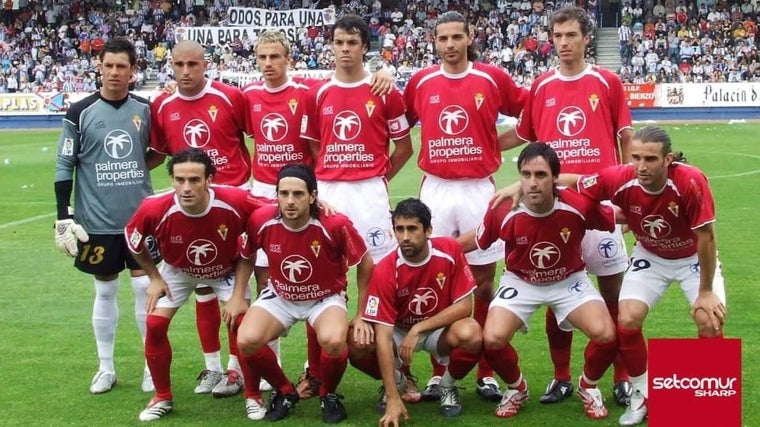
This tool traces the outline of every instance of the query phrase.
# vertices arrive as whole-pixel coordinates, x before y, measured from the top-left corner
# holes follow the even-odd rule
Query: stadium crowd
[[[91,91],[96,88],[98,78],[96,55],[110,36],[127,35],[136,43],[139,57],[138,88],[154,77],[161,86],[171,77],[171,67],[166,66],[175,38],[175,29],[182,26],[223,25],[231,0],[207,0],[204,7],[194,6],[194,2],[149,0],[118,2],[82,0],[40,0],[21,3],[21,8],[4,7],[0,21],[0,92]],[[535,77],[557,63],[549,37],[547,17],[554,10],[573,1],[485,0],[472,2],[461,0],[440,1],[399,0],[394,8],[385,8],[380,0],[323,1],[245,0],[234,5],[285,10],[297,7],[323,8],[334,5],[338,18],[346,13],[358,14],[369,21],[374,44],[380,49],[380,65],[397,77],[402,85],[413,72],[436,61],[431,29],[438,15],[444,10],[457,10],[464,13],[473,25],[481,60],[507,68],[518,84],[529,86]],[[756,23],[760,1],[725,2],[703,1],[686,3],[666,0],[636,0],[620,3],[619,35],[622,66],[619,72],[624,82],[683,82],[760,81]],[[298,42],[294,44],[292,67],[297,70],[334,68],[328,28],[300,28]],[[236,39],[225,45],[207,47],[210,77],[215,78],[223,71],[250,72],[256,68],[250,53],[254,40]],[[599,0],[576,0],[578,4],[600,20]],[[593,39],[587,51],[587,59],[593,63],[596,54]]]
[[[620,6],[620,25],[618,32],[622,65],[620,75],[623,80],[636,83],[653,82],[659,83],[682,82],[725,82],[760,81],[760,58],[757,51],[758,37],[756,20],[760,9],[760,2],[747,0],[724,2],[703,1],[684,3],[684,1],[664,0],[635,0],[632,5],[628,0]]]

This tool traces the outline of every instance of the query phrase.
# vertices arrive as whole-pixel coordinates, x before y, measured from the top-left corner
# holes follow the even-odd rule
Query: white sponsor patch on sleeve
[[[380,302],[379,297],[374,296],[370,295],[368,298],[367,304],[365,308],[365,315],[370,316],[377,316],[379,304]]]
[[[140,243],[142,239],[142,234],[136,229],[134,229],[130,235],[130,246],[135,250],[139,250],[140,248]]]
[[[74,143],[72,138],[66,137],[68,138],[64,138],[63,144],[61,150],[61,155],[67,156],[71,156],[73,155],[74,147]]]
[[[591,175],[593,176],[584,177],[581,181],[581,186],[584,188],[589,188],[597,184],[597,175]]]

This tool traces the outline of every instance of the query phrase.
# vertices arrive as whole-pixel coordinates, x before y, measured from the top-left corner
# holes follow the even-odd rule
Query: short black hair
[[[560,161],[554,149],[548,144],[537,142],[531,142],[520,152],[517,162],[518,173],[522,170],[523,163],[537,157],[541,157],[545,159],[549,165],[553,177],[558,177],[560,173]]]
[[[105,54],[110,52],[115,54],[124,53],[128,54],[130,65],[135,66],[137,62],[137,53],[134,44],[129,39],[122,37],[115,37],[113,38],[109,38],[105,43],[98,57],[101,62],[103,61]]]
[[[167,163],[167,168],[170,176],[173,176],[173,168],[175,164],[187,163],[190,162],[203,164],[205,168],[205,178],[208,178],[216,173],[216,169],[211,159],[207,153],[201,149],[197,148],[188,148],[174,154]]]
[[[401,217],[408,218],[417,218],[422,225],[424,230],[428,230],[432,227],[431,222],[432,216],[429,207],[420,200],[416,198],[408,198],[398,203],[393,211],[391,211],[392,221],[393,225],[395,226],[396,219]]]
[[[333,38],[336,29],[340,29],[349,34],[359,34],[363,46],[368,50],[370,49],[370,33],[368,23],[357,15],[349,14],[337,20],[333,27]]]
[[[580,26],[581,33],[584,37],[589,34],[593,28],[593,24],[590,18],[584,9],[576,6],[566,6],[552,13],[550,18],[549,28],[552,32],[555,24],[561,24],[572,21],[577,21]]]
[[[276,188],[277,192],[279,192],[279,182],[286,177],[294,177],[300,179],[306,183],[308,193],[311,195],[318,191],[317,182],[313,169],[304,163],[294,163],[282,167],[278,174]],[[317,204],[317,198],[315,194],[315,199],[313,203],[310,204],[310,216],[314,218],[318,218],[319,210]]]

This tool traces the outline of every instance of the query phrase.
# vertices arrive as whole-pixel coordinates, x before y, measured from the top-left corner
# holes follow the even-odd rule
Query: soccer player
[[[370,74],[364,70],[364,56],[369,48],[369,28],[367,23],[358,16],[346,15],[335,23],[333,30],[333,49],[336,61],[336,70],[330,81],[311,89],[307,97],[301,136],[309,141],[316,162],[315,173],[319,181],[321,198],[349,217],[365,240],[373,259],[377,262],[393,249],[387,181],[396,175],[413,153],[409,128],[405,115],[406,108],[401,94],[395,87],[385,96],[372,95],[370,88]],[[390,154],[390,138],[396,146]]]
[[[726,300],[723,279],[718,263],[714,229],[715,209],[712,194],[706,178],[699,169],[679,162],[679,156],[673,153],[669,135],[662,128],[647,126],[634,133],[631,145],[632,164],[607,168],[596,174],[582,176],[572,175],[561,179],[568,184],[577,183],[581,193],[595,200],[610,200],[621,209],[627,223],[637,240],[632,252],[631,265],[625,275],[620,293],[618,337],[622,357],[630,374],[633,391],[629,405],[619,420],[620,425],[635,425],[641,423],[647,415],[647,349],[642,330],[647,315],[660,299],[672,282],[678,282],[691,306],[691,315],[696,323],[700,339],[721,337],[726,314]]]
[[[251,83],[242,90],[248,103],[247,110],[248,134],[253,137],[255,146],[252,161],[253,182],[251,191],[256,196],[276,203],[276,180],[279,171],[284,165],[301,162],[313,167],[314,162],[308,142],[300,138],[300,127],[304,110],[305,99],[310,86],[321,84],[323,80],[294,77],[287,75],[288,67],[292,60],[290,53],[290,43],[282,32],[277,30],[266,30],[258,36],[254,49],[256,56],[257,65],[263,76],[263,81]],[[302,375],[297,385],[301,399],[311,398],[319,391],[319,368],[318,364],[320,351],[312,328],[307,326],[309,366]],[[372,93],[383,96],[393,89],[393,79],[384,72],[374,73],[371,82]],[[268,264],[265,254],[260,250],[256,257],[256,266],[254,270],[259,292],[265,288],[268,275]],[[272,348],[277,352],[277,345],[275,340]],[[246,388],[254,385],[246,383]],[[257,390],[248,390],[251,394]]]
[[[560,60],[558,67],[539,76],[531,87],[531,93],[517,127],[499,136],[504,150],[529,141],[543,142],[552,146],[560,158],[563,172],[584,174],[596,172],[602,168],[619,164],[630,160],[629,148],[632,131],[630,111],[625,101],[622,84],[617,76],[604,69],[585,63],[585,51],[590,40],[593,23],[584,10],[573,5],[558,10],[551,15],[550,23],[554,45]],[[617,299],[624,272],[628,264],[627,253],[620,227],[611,233],[589,229],[583,242],[583,258],[590,274],[596,275],[600,291],[614,320],[617,321]],[[556,403],[573,394],[570,367],[572,332],[559,329],[554,312],[550,308],[546,313],[546,329],[551,357],[554,364],[554,376],[540,399],[540,403]],[[618,404],[625,406],[630,396],[630,385],[627,374],[621,365],[615,369],[613,393]]]
[[[422,121],[420,152],[417,163],[425,174],[420,188],[420,199],[433,211],[432,225],[435,235],[455,237],[476,227],[486,210],[494,189],[492,174],[498,170],[501,159],[495,124],[499,113],[515,117],[521,113],[527,92],[517,87],[504,70],[475,61],[477,57],[473,43],[473,35],[465,18],[457,12],[447,12],[440,16],[435,27],[435,44],[442,64],[423,69],[412,76],[405,89],[408,122],[410,126]],[[466,255],[477,284],[474,307],[475,319],[483,326],[492,296],[496,262],[503,254],[503,241],[492,247]],[[482,362],[477,373],[477,392],[484,399],[497,402],[501,397],[498,383],[493,378],[493,372]],[[423,394],[423,400],[438,400],[438,383],[444,367],[434,363],[433,375]]]
[[[153,154],[148,154],[151,122],[149,101],[129,93],[128,89],[131,78],[136,72],[136,52],[131,42],[122,38],[112,38],[106,43],[99,55],[102,84],[99,91],[72,105],[63,121],[63,130],[58,143],[54,184],[57,208],[57,219],[55,223],[55,240],[59,249],[75,259],[74,264],[77,269],[93,276],[95,292],[92,321],[100,366],[91,382],[90,393],[97,394],[110,391],[116,382],[114,359],[114,342],[119,313],[117,302],[119,283],[118,275],[126,266],[130,271],[131,283],[135,296],[135,317],[141,337],[145,340],[145,293],[149,282],[145,273],[132,258],[121,235],[125,224],[145,196],[152,194],[149,167],[158,163]],[[142,383],[143,392],[153,392],[152,380],[146,365]],[[74,189],[76,213],[71,206],[71,194]]]
[[[352,364],[372,377],[383,380],[383,393],[377,408],[381,415],[380,426],[398,426],[400,417],[408,421],[408,414],[401,397],[407,382],[405,374],[400,371],[401,364],[410,365],[413,353],[420,350],[425,350],[447,367],[441,380],[441,413],[448,417],[461,415],[462,407],[455,381],[462,378],[474,367],[481,355],[481,327],[470,316],[475,283],[464,254],[455,240],[449,237],[431,238],[432,230],[430,209],[417,199],[406,199],[398,204],[392,214],[394,232],[399,248],[384,258],[373,270],[362,315],[363,319],[374,324],[375,346],[361,355],[361,349],[350,346]]]
[[[235,186],[249,190],[251,170],[249,152],[245,144],[246,118],[245,100],[240,90],[205,77],[207,62],[204,58],[204,48],[195,41],[183,41],[175,45],[172,51],[172,66],[177,83],[177,92],[160,94],[152,103],[153,128],[152,150],[165,155],[171,155],[188,148],[201,148],[209,155],[217,171],[214,177],[214,183]],[[226,372],[221,365],[219,330],[221,323],[218,299],[210,287],[200,286],[196,293],[196,321],[206,366],[198,377],[199,383],[195,390],[197,394],[211,393],[218,398],[237,394],[242,388],[241,370],[236,356],[232,351],[234,344],[230,341],[230,356]]]
[[[257,249],[264,249],[271,267],[268,286],[249,308],[244,299],[247,282],[240,277],[224,315],[227,322],[232,323],[240,313],[246,313],[238,329],[238,346],[245,357],[245,377],[262,376],[274,387],[266,413],[262,416],[264,405],[260,395],[246,395],[246,411],[249,418],[276,421],[286,418],[299,399],[299,394],[286,377],[275,356],[266,343],[280,336],[299,320],[307,320],[315,329],[321,350],[320,361],[322,381],[319,391],[323,422],[338,423],[348,417],[336,391],[347,365],[348,351],[346,344],[349,331],[346,297],[348,267],[357,265],[358,300],[365,299],[368,280],[374,265],[363,239],[346,216],[339,214],[327,216],[320,213],[317,204],[317,181],[312,169],[302,164],[284,166],[278,174],[277,189],[278,205],[259,209],[249,220],[241,254],[245,260],[253,257]],[[358,311],[353,320],[353,339],[365,344],[371,340],[372,328],[361,320]],[[249,259],[247,275],[253,268]]]
[[[516,331],[527,332],[530,317],[541,305],[547,305],[555,311],[559,328],[570,331],[574,326],[584,332],[590,339],[585,351],[585,365],[578,384],[578,392],[587,416],[593,419],[602,419],[609,415],[596,384],[616,356],[615,326],[599,292],[593,285],[586,271],[581,252],[581,241],[588,227],[611,231],[615,226],[615,216],[612,207],[596,203],[568,189],[558,189],[556,185],[560,169],[558,154],[548,144],[530,143],[521,151],[517,162],[520,179],[519,185],[524,195],[515,211],[510,211],[511,203],[502,203],[498,209],[488,210],[477,232],[470,232],[462,237],[464,250],[487,247],[500,238],[505,242],[506,269],[489,311],[483,333],[485,358],[508,386],[495,410],[496,417],[507,418],[515,416],[528,398],[528,388],[518,365],[518,355],[510,343]]]
[[[147,317],[147,335],[145,345],[145,354],[155,385],[156,393],[139,416],[140,421],[152,421],[162,418],[173,410],[173,396],[170,377],[172,351],[168,336],[168,329],[173,316],[201,282],[210,286],[222,301],[227,301],[231,295],[238,262],[238,238],[244,232],[246,220],[256,208],[262,205],[245,190],[227,186],[212,186],[211,182],[216,171],[212,158],[199,148],[191,148],[174,153],[167,164],[174,191],[146,198],[124,228],[124,237],[135,259],[150,278],[146,299]],[[164,259],[159,270],[146,249],[146,235],[154,237]],[[241,296],[250,299],[249,291]],[[237,349],[233,347],[233,354],[237,354]]]

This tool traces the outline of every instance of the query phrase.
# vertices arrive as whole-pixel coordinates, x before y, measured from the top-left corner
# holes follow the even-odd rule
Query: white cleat
[[[195,387],[194,392],[196,394],[207,394],[212,392],[215,386],[221,382],[225,373],[212,371],[204,369],[197,378],[199,382],[198,386]]]
[[[642,423],[647,416],[648,411],[646,398],[642,395],[640,391],[635,390],[631,397],[631,402],[619,419],[619,424],[622,426],[633,426]]]
[[[260,381],[259,387],[260,391],[265,392],[271,391],[273,388],[269,382],[262,378]]]
[[[166,400],[158,400],[154,397],[149,403],[145,410],[140,412],[139,416],[139,420],[144,422],[157,420],[163,417],[171,412],[173,408],[173,402]]]
[[[266,413],[266,405],[262,399],[246,398],[245,403],[246,412],[248,419],[253,420],[261,420],[265,417]]]
[[[116,383],[116,377],[114,372],[99,370],[95,375],[92,380],[91,385],[89,390],[93,394],[100,394],[105,393],[109,391],[113,388]]]

